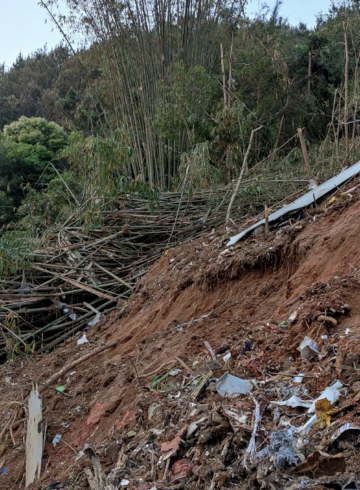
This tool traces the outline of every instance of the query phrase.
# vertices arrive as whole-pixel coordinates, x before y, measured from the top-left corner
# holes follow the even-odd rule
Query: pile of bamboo
[[[48,351],[80,330],[85,330],[96,324],[103,316],[122,305],[130,296],[138,279],[142,277],[153,263],[158,260],[167,248],[198,236],[205,230],[224,224],[226,212],[232,193],[232,185],[215,191],[208,190],[192,195],[177,193],[163,193],[150,213],[148,201],[134,195],[122,195],[102,212],[101,224],[86,232],[75,218],[60,229],[47,235],[41,248],[31,253],[29,268],[12,277],[0,279],[0,357],[32,351],[43,352]],[[245,218],[262,208],[263,197],[240,193],[236,201],[234,219]],[[289,188],[282,182],[278,185],[281,193],[267,194],[269,206],[294,188],[294,180]],[[300,181],[295,186],[299,191],[305,184]],[[268,185],[274,189],[274,182]]]

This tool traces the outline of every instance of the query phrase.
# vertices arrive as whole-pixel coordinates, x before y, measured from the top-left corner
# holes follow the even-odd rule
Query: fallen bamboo
[[[45,390],[52,384],[59,379],[69,371],[80,364],[100,353],[104,351],[117,345],[119,343],[116,341],[109,344],[103,346],[73,362],[69,364],[64,367],[45,382],[39,389],[39,393],[41,393]]]
[[[113,300],[117,301],[117,298],[111,296],[101,292],[91,287],[66,277],[59,274],[57,274],[37,266],[32,266],[33,269],[48,273],[65,281],[75,286],[95,295],[106,299]]]
[[[248,155],[249,155],[252,144],[252,142],[255,132],[259,131],[263,126],[261,126],[257,128],[252,130],[247,150],[243,160],[243,162],[240,174],[234,191],[230,200],[230,202],[227,210],[226,221],[230,220],[231,211],[237,194],[239,190],[242,179],[244,174],[247,169],[247,163]]]
[[[104,272],[111,276],[121,284],[125,286],[132,291],[133,289],[133,287],[129,284],[117,276],[100,265],[98,263],[94,262],[94,265]]]

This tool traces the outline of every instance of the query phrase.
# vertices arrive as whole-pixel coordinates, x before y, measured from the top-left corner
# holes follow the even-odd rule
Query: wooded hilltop
[[[296,128],[304,128],[312,166],[339,167],[353,162],[359,155],[356,125],[359,95],[360,13],[358,1],[335,2],[327,14],[318,17],[315,29],[308,29],[305,25],[291,26],[281,15],[281,1],[272,10],[264,6],[254,19],[247,18],[244,12],[246,1],[145,1],[51,1],[40,2],[64,36],[64,44],[48,52],[44,47],[25,59],[21,54],[11,68],[0,72],[0,178],[2,223],[26,221],[26,226],[17,224],[17,228],[32,234],[42,228],[63,220],[73,206],[87,202],[94,191],[103,198],[113,196],[122,189],[139,191],[151,197],[159,190],[174,190],[181,186],[187,170],[186,187],[193,190],[230,184],[238,175],[252,130],[263,126],[254,136],[247,163],[250,169],[269,156],[276,170],[290,171],[301,157]],[[263,193],[262,185],[252,185],[247,192]],[[67,16],[57,14],[66,3]],[[81,39],[84,46],[81,50],[73,39]]]

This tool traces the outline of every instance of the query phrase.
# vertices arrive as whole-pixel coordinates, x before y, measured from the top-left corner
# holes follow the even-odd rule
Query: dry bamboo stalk
[[[94,262],[94,265],[104,272],[111,276],[121,284],[125,286],[132,291],[133,289],[133,287],[125,281],[120,278],[100,265],[98,263]]]
[[[228,90],[228,106],[231,107],[232,100],[231,96],[232,92],[231,90],[232,76],[232,60],[233,54],[234,40],[234,36],[232,32],[232,34],[231,45],[229,63],[229,71]]]
[[[345,49],[345,72],[344,93],[345,98],[344,103],[344,116],[345,132],[346,158],[348,157],[349,153],[349,141],[348,118],[348,86],[349,64],[349,56],[347,36],[347,29],[346,22],[343,20],[344,41]]]
[[[116,341],[109,344],[103,346],[73,362],[63,367],[60,371],[56,373],[43,384],[39,389],[39,393],[41,393],[46,389],[52,384],[63,376],[72,369],[78,365],[84,362],[94,356],[112,347],[116,346],[118,342]]]
[[[263,126],[261,126],[257,128],[252,130],[247,150],[245,155],[244,158],[241,170],[236,186],[231,198],[228,208],[226,217],[226,221],[230,221],[231,210],[237,194],[242,180],[243,175],[246,169],[248,156],[251,148],[252,142],[255,132],[259,131]]]
[[[303,156],[306,170],[309,178],[309,182],[311,180],[315,181],[315,179],[312,173],[311,167],[309,161],[306,145],[306,144],[302,129],[298,127],[298,134],[301,146]]]
[[[270,231],[269,222],[269,210],[267,205],[265,203],[265,211],[264,215],[265,219],[265,234],[268,235]]]
[[[84,284],[71,279],[56,273],[48,271],[47,270],[37,266],[32,265],[31,267],[36,270],[38,270],[42,272],[46,272],[59,278],[60,279],[73,285],[97,296],[103,298],[115,301],[117,301],[117,298],[101,292],[91,287]]]
[[[223,47],[222,43],[220,44],[221,60],[222,79],[223,90],[224,104],[225,107],[227,104],[226,85],[225,75],[224,62],[224,58]]]

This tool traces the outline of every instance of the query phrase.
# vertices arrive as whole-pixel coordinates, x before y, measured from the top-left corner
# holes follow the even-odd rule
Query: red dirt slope
[[[71,398],[46,390],[43,395],[44,417],[47,421],[47,442],[45,446],[42,477],[32,488],[45,489],[57,479],[68,488],[87,488],[82,470],[91,465],[84,456],[76,460],[76,455],[87,443],[99,451],[104,470],[108,471],[116,466],[121,448],[136,447],[145,427],[151,427],[147,414],[149,404],[160,401],[167,424],[157,438],[158,447],[173,438],[186,419],[189,399],[150,391],[148,382],[158,374],[175,365],[183,370],[176,357],[196,371],[207,357],[203,342],[208,341],[216,351],[226,338],[228,342],[224,347],[232,353],[231,364],[225,368],[241,378],[255,378],[260,381],[290,369],[308,374],[308,392],[313,398],[336,378],[352,386],[359,378],[356,365],[360,347],[360,278],[357,271],[360,267],[360,195],[357,191],[351,195],[338,195],[338,200],[310,211],[304,220],[291,220],[282,228],[272,231],[268,237],[261,235],[253,236],[227,251],[224,230],[213,230],[197,240],[168,251],[139,283],[128,305],[103,321],[86,334],[90,342],[79,347],[74,339],[70,339],[53,354],[9,362],[2,366],[1,397],[0,407],[5,423],[26,398],[33,379],[42,383],[66,364],[91,351],[103,343],[118,342],[116,347],[97,356],[79,366],[59,381]],[[0,448],[0,459],[8,471],[0,477],[0,488],[23,488],[24,460],[24,411],[20,411]],[[316,362],[301,358],[297,348],[306,334],[319,343],[319,351],[328,353],[323,360]],[[133,458],[133,464],[125,468],[123,475],[135,474],[133,488],[141,483],[140,476],[146,481],[152,481],[148,474],[149,461]],[[273,426],[272,417],[263,404],[265,430],[270,431]],[[283,328],[281,323],[298,307],[297,318]],[[62,434],[62,441],[54,448],[51,442],[55,434]],[[208,403],[221,403],[219,395],[210,393]],[[246,488],[238,486],[217,483],[213,488]],[[250,488],[260,487],[261,480],[258,476],[253,478]],[[334,323],[318,320],[320,315],[334,317]],[[209,488],[209,482],[203,487],[199,479],[194,488]],[[350,390],[349,399],[356,398],[356,390]],[[204,476],[204,481],[211,482],[212,473]],[[239,453],[243,458],[245,450],[240,448]],[[351,465],[360,463],[354,458]]]

